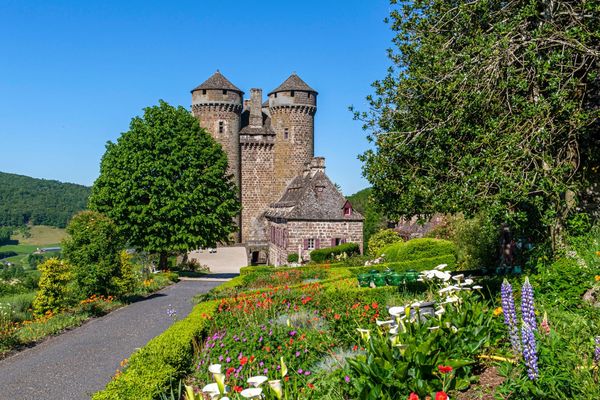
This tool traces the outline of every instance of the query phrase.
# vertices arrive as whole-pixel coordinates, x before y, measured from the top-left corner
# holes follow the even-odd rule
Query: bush
[[[19,254],[13,251],[0,251],[0,259],[8,258],[9,257],[17,256]]]
[[[314,250],[310,253],[310,260],[319,263],[326,261],[335,259],[338,256],[344,255],[349,257],[356,254],[360,254],[360,246],[355,243],[346,243],[333,247]]]
[[[446,240],[426,238],[419,238],[410,240],[404,243],[400,243],[394,244],[385,248],[382,253],[385,255],[385,260],[389,262],[399,262],[416,260],[426,258],[431,258],[446,255],[452,255],[456,256],[457,250],[455,244]]]
[[[241,267],[240,270],[240,276],[242,276],[254,273],[269,273],[275,270],[273,266],[247,266],[245,267]]]
[[[296,253],[290,253],[287,258],[287,261],[290,263],[297,263],[299,259],[299,255]]]
[[[372,235],[369,240],[368,243],[369,254],[373,256],[378,257],[382,254],[382,250],[392,244],[398,243],[403,241],[396,231],[392,229],[383,229]]]
[[[64,261],[52,258],[37,267],[41,273],[39,284],[39,288],[33,303],[34,314],[42,315],[49,311],[54,314],[70,305],[72,292],[69,284],[72,280],[72,274],[71,267]]]
[[[132,257],[124,250],[120,252],[119,265],[119,271],[118,275],[112,277],[111,285],[114,289],[116,295],[122,295],[134,292],[139,281],[139,277],[136,271],[136,265],[131,260]]]
[[[91,211],[84,211],[73,217],[66,229],[70,236],[63,241],[63,256],[73,267],[74,277],[77,284],[78,290],[82,297],[88,297],[94,294],[103,295],[117,294],[118,288],[114,288],[114,277],[121,277],[120,252],[124,246],[116,225],[111,219],[97,212]]]
[[[92,400],[151,400],[156,398],[168,388],[171,381],[179,378],[189,372],[192,366],[194,344],[206,334],[210,325],[210,319],[218,306],[218,302],[206,302],[195,306],[192,312],[185,318],[175,323],[163,333],[150,341],[143,347],[132,355],[125,370],[108,384],[105,389],[93,395]]]

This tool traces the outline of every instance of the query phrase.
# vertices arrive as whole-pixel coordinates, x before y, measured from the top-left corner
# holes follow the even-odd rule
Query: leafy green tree
[[[159,105],[146,108],[143,117],[132,118],[129,132],[123,133],[116,143],[109,142],[101,162],[100,175],[94,184],[89,204],[90,208],[102,212],[113,219],[130,244],[141,250],[160,254],[159,267],[165,268],[169,253],[179,253],[200,247],[213,247],[218,242],[227,240],[228,235],[236,229],[234,219],[240,209],[235,185],[227,174],[227,157],[219,144],[203,129],[192,115],[182,107],[173,107],[161,100]]]
[[[473,215],[483,210],[496,220],[522,227],[539,238],[551,236],[553,247],[560,245],[566,219],[575,209],[598,168],[600,157],[599,123],[600,107],[600,2],[596,0],[566,2],[535,0],[506,2],[490,0],[470,1],[416,0],[403,2],[393,1],[389,21],[395,36],[389,54],[392,64],[385,79],[374,82],[375,94],[368,97],[372,111],[354,114],[364,122],[376,149],[362,154],[365,176],[373,185],[374,196],[381,204],[386,215],[394,219],[417,216],[428,217],[436,213]]]
[[[73,294],[71,282],[72,282],[72,272],[70,266],[63,260],[59,260],[55,258],[51,258],[38,266],[38,270],[42,273],[39,282],[39,287],[33,302],[33,309],[35,314],[42,315],[48,312],[55,313],[67,307],[70,303]]]
[[[69,236],[64,239],[62,243],[63,256],[72,267],[76,284],[80,294],[86,297],[94,294],[105,295],[116,294],[113,285],[113,279],[119,276],[121,271],[119,254],[124,246],[124,241],[115,223],[110,218],[95,211],[84,211],[75,215],[68,225],[66,230]]]
[[[368,244],[370,241],[370,237],[381,229],[385,228],[387,221],[383,214],[378,210],[377,206],[372,197],[372,188],[367,188],[347,197],[355,209],[364,216],[363,229],[363,242],[365,245],[365,253],[370,251]]]

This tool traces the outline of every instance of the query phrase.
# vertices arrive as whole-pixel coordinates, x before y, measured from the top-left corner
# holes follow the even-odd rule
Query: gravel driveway
[[[132,352],[165,330],[172,322],[165,312],[170,303],[177,312],[180,319],[191,311],[192,306],[191,299],[197,293],[206,292],[223,282],[193,280],[181,282],[166,288],[146,299],[117,310],[101,318],[95,319],[78,328],[47,340],[39,345],[0,361],[0,400],[15,400],[22,399],[65,400],[89,399],[91,394],[103,388],[115,373],[123,359],[128,358]]]

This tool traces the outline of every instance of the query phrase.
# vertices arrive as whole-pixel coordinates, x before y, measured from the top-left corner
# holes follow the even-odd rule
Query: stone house
[[[269,235],[269,263],[275,265],[286,264],[288,255],[294,253],[298,254],[302,260],[308,260],[310,252],[315,249],[331,247],[348,242],[358,243],[362,248],[363,226],[363,216],[354,209],[325,174],[324,157],[315,157],[311,163],[307,163],[302,173],[295,178],[286,189],[281,198],[267,209],[265,213]]]
[[[239,190],[242,210],[237,223],[239,227],[237,241],[247,246],[250,261],[257,262],[281,258],[277,256],[269,257],[269,252],[279,246],[272,246],[271,226],[276,223],[266,218],[265,212],[287,195],[292,183],[298,184],[300,175],[305,178],[305,165],[311,165],[314,157],[314,118],[317,108],[317,93],[294,72],[280,85],[269,92],[264,102],[261,88],[250,88],[250,99],[243,99],[244,93],[218,71],[204,82],[192,90],[192,112],[201,124],[222,146],[227,153],[230,173]],[[331,182],[324,175],[324,159],[316,159],[322,171],[316,175],[318,181],[329,182],[325,187],[330,189]],[[288,243],[297,243],[301,230],[287,228]],[[356,242],[362,246],[362,219],[360,225],[361,235],[342,235],[338,238]],[[323,207],[338,206],[343,196],[336,188],[335,201],[323,203]],[[323,223],[341,222],[329,219],[340,210],[323,214]],[[318,221],[315,214],[309,219],[314,224]],[[309,225],[303,224],[305,230],[309,229]],[[321,239],[317,234],[314,239]],[[318,230],[320,226],[312,225]],[[315,246],[311,240],[310,246]]]

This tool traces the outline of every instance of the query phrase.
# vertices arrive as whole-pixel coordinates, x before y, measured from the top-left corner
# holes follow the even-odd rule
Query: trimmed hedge
[[[256,273],[269,273],[274,271],[275,267],[273,266],[267,266],[263,265],[261,266],[251,266],[241,267],[240,270],[240,276],[249,275],[247,274]]]
[[[209,323],[208,316],[212,316],[218,306],[218,302],[211,301],[196,305],[190,314],[185,318],[176,322],[163,333],[151,340],[147,344],[132,355],[124,372],[109,382],[105,389],[93,395],[92,400],[151,400],[157,398],[169,386],[172,381],[180,378],[189,372],[192,366],[194,341],[207,334]]]
[[[360,246],[355,243],[345,243],[340,245],[332,247],[314,250],[310,254],[310,259],[314,262],[321,263],[326,261],[335,259],[335,257],[344,253],[348,256],[356,255],[360,254]]]
[[[447,270],[453,269],[457,263],[455,254],[448,254],[440,256],[415,260],[400,262],[391,262],[362,267],[350,268],[348,269],[355,275],[362,273],[366,273],[372,270],[384,271],[389,268],[389,269],[397,272],[401,272],[409,270],[421,271],[425,270],[429,270],[441,264],[448,264]]]
[[[417,238],[402,243],[398,243],[385,247],[382,251],[382,255],[384,253],[386,262],[402,262],[436,257],[444,255],[457,255],[457,249],[455,244],[447,240],[428,238]]]

